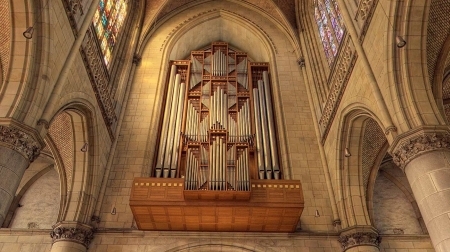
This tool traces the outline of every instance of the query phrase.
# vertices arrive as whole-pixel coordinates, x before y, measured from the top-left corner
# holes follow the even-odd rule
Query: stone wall
[[[325,234],[315,235],[305,233],[287,234],[236,233],[198,233],[156,232],[126,231],[112,232],[107,233],[101,232],[96,234],[88,250],[90,252],[119,252],[123,251],[132,252],[171,252],[180,251],[201,252],[212,251],[235,252],[243,251],[250,252],[331,252],[342,251],[335,235],[329,235]],[[0,252],[24,251],[43,252],[50,251],[51,239],[45,231],[27,231],[3,229],[0,233]],[[380,252],[435,252],[428,237],[420,236],[405,236],[399,237],[383,236],[380,248]]]

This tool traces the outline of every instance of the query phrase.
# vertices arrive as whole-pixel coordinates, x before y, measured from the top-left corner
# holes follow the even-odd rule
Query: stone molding
[[[118,119],[115,111],[113,98],[111,97],[110,90],[110,76],[103,59],[102,53],[100,52],[96,34],[95,33],[92,23],[84,36],[80,52],[93,89],[98,104],[109,133],[112,138],[114,134],[111,125]],[[77,23],[75,16],[79,11],[81,16],[83,13],[83,5],[81,0],[64,0],[63,3],[65,7],[67,16],[75,38],[79,37]]]
[[[65,223],[61,222],[54,225],[53,229],[50,233],[50,237],[52,238],[52,243],[60,241],[69,241],[78,243],[84,245],[87,249],[94,236],[93,228],[87,225],[76,223]]]
[[[92,86],[100,107],[104,118],[107,125],[110,126],[113,122],[117,120],[112,99],[109,92],[110,84],[109,86],[110,78],[107,70],[100,52],[98,50],[97,41],[97,37],[94,30],[93,25],[91,25],[87,32],[82,45],[82,54],[91,82]]]
[[[77,14],[78,9],[80,11],[80,15],[82,15],[84,14],[83,7],[81,0],[69,0],[69,4],[71,8],[72,15]]]
[[[41,146],[33,137],[33,136],[15,127],[8,126],[4,125],[0,125],[0,143],[14,150],[19,152],[26,157],[30,162],[34,161],[36,157],[40,154]]]
[[[403,142],[398,144],[397,146],[393,146],[394,148],[392,152],[393,162],[403,170],[404,170],[407,164],[412,160],[423,153],[439,149],[446,149],[450,148],[450,132],[442,132],[428,133],[422,132],[419,134],[413,134],[406,138]]]
[[[379,248],[379,245],[381,241],[381,237],[376,233],[372,232],[357,232],[353,233],[341,236],[338,240],[341,244],[343,251],[345,251],[353,247],[360,246],[374,246]]]
[[[359,16],[362,20],[366,20],[371,10],[373,2],[375,2],[372,0],[361,0],[359,3],[357,13],[356,19]]]
[[[322,111],[322,115],[319,121],[319,125],[322,131],[322,137],[321,141],[323,145],[324,144],[330,129],[346,87],[357,58],[357,54],[353,42],[347,32],[344,36],[340,50],[335,61],[333,70],[329,77],[328,81],[328,85],[330,88],[325,105]]]

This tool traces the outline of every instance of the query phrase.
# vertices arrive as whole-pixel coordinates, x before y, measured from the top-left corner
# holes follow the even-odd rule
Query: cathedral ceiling
[[[287,28],[295,28],[296,26],[295,0],[229,0],[231,1],[254,8],[270,16],[281,24]],[[147,34],[157,22],[169,14],[177,11],[182,8],[186,8],[186,5],[193,5],[209,1],[201,0],[145,0],[145,17],[143,23],[143,34]]]

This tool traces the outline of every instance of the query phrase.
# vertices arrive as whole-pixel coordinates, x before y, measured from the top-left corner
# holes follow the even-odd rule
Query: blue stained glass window
[[[94,17],[93,23],[104,59],[106,66],[109,66],[111,59],[112,52],[116,43],[116,40],[121,29],[126,15],[127,14],[128,0],[100,0],[100,2]]]
[[[332,64],[337,54],[339,46],[342,40],[344,32],[344,28],[340,11],[336,0],[314,0],[315,11],[314,16],[319,29],[319,33],[327,60],[329,65]]]

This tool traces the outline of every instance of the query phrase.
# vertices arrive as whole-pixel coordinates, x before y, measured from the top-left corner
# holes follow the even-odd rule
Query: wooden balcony
[[[165,230],[180,231],[233,231],[264,232],[294,232],[298,223],[303,209],[304,203],[300,180],[251,180],[251,191],[220,191],[198,190],[184,190],[184,179],[142,178],[135,178],[133,184],[130,200],[130,206],[137,223],[139,230],[152,230],[161,231]]]

